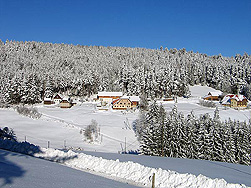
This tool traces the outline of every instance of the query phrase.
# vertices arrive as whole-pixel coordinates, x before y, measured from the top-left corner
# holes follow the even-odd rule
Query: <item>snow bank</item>
[[[34,153],[39,153],[40,151],[40,147],[35,145],[28,142],[17,142],[9,140],[6,140],[0,139],[0,149],[3,149],[7,150],[24,154],[29,155],[34,155]]]
[[[180,174],[176,172],[168,170],[158,169],[143,166],[137,163],[131,162],[119,162],[119,160],[108,160],[81,153],[76,153],[72,151],[65,152],[53,149],[47,149],[43,148],[41,153],[34,154],[36,156],[45,159],[62,163],[68,166],[73,168],[91,171],[105,176],[109,176],[115,179],[123,179],[129,182],[133,182],[144,185],[149,187],[151,184],[151,177],[155,172],[156,181],[155,183],[156,187],[175,187],[179,188],[188,187],[197,187],[208,188],[212,187],[227,188],[237,188],[242,187],[244,188],[248,186],[236,184],[231,184],[227,183],[224,179],[211,179],[202,175],[197,176],[190,174]]]

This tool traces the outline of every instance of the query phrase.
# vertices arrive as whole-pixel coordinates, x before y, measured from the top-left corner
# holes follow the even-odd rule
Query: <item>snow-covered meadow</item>
[[[40,119],[33,119],[19,114],[13,109],[0,109],[0,127],[6,127],[13,128],[19,141],[25,140],[45,148],[47,147],[61,149],[66,147],[75,149],[80,148],[84,150],[84,152],[91,151],[93,156],[98,152],[115,153],[123,151],[126,145],[127,150],[135,150],[139,149],[139,143],[132,128],[132,123],[138,118],[139,112],[126,112],[110,110],[108,111],[99,111],[95,109],[95,103],[87,102],[83,103],[79,103],[75,106],[69,109],[64,109],[54,106],[34,105],[42,115]],[[203,187],[214,186],[217,182],[219,187],[223,187],[228,184],[222,180],[214,180],[208,179],[202,176],[198,176],[200,173],[211,178],[226,178],[228,183],[236,183],[245,184],[251,187],[251,181],[247,180],[246,177],[250,179],[250,167],[245,167],[246,169],[242,171],[242,165],[231,166],[225,167],[224,163],[218,163],[223,164],[220,171],[214,168],[210,171],[217,176],[215,176],[188,168],[187,171],[178,170],[183,168],[182,163],[177,162],[177,168],[172,169],[167,167],[162,168],[161,165],[150,165],[156,162],[165,163],[162,158],[148,158],[154,162],[150,163],[141,163],[144,156],[139,156],[135,162],[143,165],[162,169],[147,169],[147,174],[155,172],[161,177],[161,181],[157,180],[158,186],[173,186],[179,184],[183,186],[191,186],[196,182],[200,185],[206,185]],[[84,166],[83,170],[88,169],[100,175],[107,177],[113,176],[114,179],[121,181],[127,179],[128,182],[137,182],[141,185],[149,185],[149,181],[141,177],[131,175],[128,173],[136,174],[142,170],[140,165],[138,170],[139,164],[128,162],[122,164],[114,158],[113,164],[117,164],[111,170],[117,169],[118,171],[102,171],[100,165],[111,163],[103,160],[105,159],[92,158],[92,156],[84,156],[84,154],[76,154],[83,160],[98,161],[94,166]],[[175,104],[178,108],[178,112],[182,112],[186,115],[192,111],[198,116],[202,114],[208,113],[212,116],[215,109],[206,107],[199,105],[199,99],[205,95],[210,91],[215,91],[214,89],[204,86],[190,86],[192,96],[188,99],[184,98],[179,98],[176,104],[172,101],[168,102],[161,102],[167,111],[170,111]],[[236,110],[223,107],[218,104],[217,105],[220,112],[220,116],[223,121],[229,118],[247,122],[251,115],[250,109],[240,110]],[[100,129],[100,135],[97,141],[90,143],[86,141],[84,135],[80,132],[90,124],[92,119],[97,121]],[[46,150],[45,155],[40,157],[46,157],[57,154],[63,155],[68,155],[59,151],[51,150]],[[130,169],[136,169],[134,172],[128,171],[126,176],[122,175],[118,172],[123,168]],[[82,168],[77,165],[83,161],[73,161],[67,165],[78,169]],[[196,162],[201,163],[196,160],[186,160],[185,163],[191,164],[196,167]],[[198,168],[209,168],[212,164],[206,160],[206,165],[198,166]],[[175,177],[172,183],[167,179],[162,178],[167,177]],[[235,177],[235,181],[229,181],[231,177]],[[99,153],[98,157],[102,157],[103,153]],[[223,175],[218,172],[225,172],[226,176]],[[102,169],[109,169],[103,165]],[[167,170],[173,170],[178,172],[170,172]],[[179,173],[187,173],[189,174],[181,175]],[[203,182],[209,182],[209,184],[203,184]],[[232,184],[227,186],[234,187]]]
[[[114,152],[116,153],[124,149],[125,142],[125,138],[128,151],[138,149],[138,143],[133,130],[126,125],[131,124],[137,117],[137,113],[123,113],[119,111],[96,111],[94,108],[94,104],[90,103],[86,103],[84,104],[75,106],[70,109],[62,109],[54,106],[42,106],[44,105],[37,106],[38,110],[43,116],[39,119],[32,119],[28,117],[19,115],[17,112],[12,109],[0,109],[0,122],[1,126],[7,126],[14,129],[18,139],[22,141],[26,140],[32,143],[39,145],[47,148],[49,140],[49,146],[55,148],[62,148],[66,147],[81,148],[85,150],[109,152]],[[92,143],[85,141],[84,135],[79,132],[89,125],[92,119],[96,120],[100,128],[100,135],[97,142]]]
[[[49,146],[53,148],[59,148],[70,147],[77,148],[79,147],[91,151],[108,152],[117,153],[124,150],[126,141],[126,150],[135,150],[139,149],[139,144],[132,128],[133,121],[137,119],[139,112],[125,112],[112,110],[108,111],[99,111],[95,109],[95,103],[89,103],[81,103],[69,109],[62,109],[55,106],[51,106],[37,105],[35,106],[42,115],[41,119],[32,119],[28,117],[20,115],[12,109],[0,109],[0,124],[2,127],[7,126],[14,129],[18,139],[22,141],[26,140],[32,143],[39,145],[47,148],[49,140]],[[179,112],[182,112],[186,115],[192,111],[198,116],[202,114],[208,113],[212,116],[215,109],[206,107],[199,105],[199,99],[210,91],[216,91],[208,86],[192,86],[190,88],[192,96],[188,99],[184,98],[178,98],[178,102],[175,104],[173,101],[167,102],[161,102],[167,111],[169,111],[174,107],[172,106],[177,105]],[[250,109],[242,110],[236,110],[223,107],[217,104],[220,114],[220,116],[223,121],[229,118],[247,122],[250,117],[251,113]],[[88,143],[85,139],[84,135],[79,132],[90,124],[92,119],[97,121],[101,133],[97,141],[93,143]]]
[[[206,86],[197,85],[195,86],[190,86],[191,96],[190,98],[184,98],[178,97],[176,105],[173,101],[167,102],[161,102],[167,111],[170,111],[173,107],[175,105],[177,106],[178,110],[178,112],[182,112],[185,115],[189,114],[192,111],[197,116],[207,113],[212,117],[215,110],[215,108],[211,108],[202,106],[199,104],[199,100],[204,96],[208,94],[208,92],[213,92],[218,91],[214,89]],[[215,103],[218,108],[220,115],[220,117],[222,121],[230,119],[235,120],[243,121],[247,121],[248,122],[251,117],[251,110],[249,109],[236,110],[228,107],[223,106],[217,101],[215,101]]]

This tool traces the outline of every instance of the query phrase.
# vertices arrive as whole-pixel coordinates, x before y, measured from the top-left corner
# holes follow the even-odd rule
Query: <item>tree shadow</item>
[[[36,153],[42,152],[41,151],[39,147],[34,145],[27,142],[19,142],[11,140],[4,139],[0,139],[0,187],[1,187],[8,184],[12,184],[14,179],[14,178],[23,177],[26,172],[22,167],[10,160],[8,160],[14,157],[12,156],[16,156],[15,160],[18,160],[18,157],[24,156],[20,154],[32,155],[30,156],[32,156]],[[18,152],[16,153],[13,152]]]
[[[14,179],[20,177],[24,176],[24,175],[26,172],[22,167],[16,164],[9,160],[8,161],[8,156],[13,156],[20,155],[15,153],[14,153],[3,150],[0,150],[0,187],[2,187],[8,184],[12,184]]]

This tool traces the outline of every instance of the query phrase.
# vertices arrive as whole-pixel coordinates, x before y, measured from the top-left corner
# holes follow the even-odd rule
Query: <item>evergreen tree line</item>
[[[251,123],[241,122],[229,119],[228,121],[221,122],[218,109],[215,110],[213,118],[206,114],[202,115],[198,118],[194,116],[192,111],[186,118],[182,113],[178,113],[176,105],[168,114],[162,105],[158,106],[155,101],[150,107],[148,113],[142,113],[137,121],[135,128],[140,142],[140,146],[143,154],[148,155],[162,156],[179,158],[200,159],[242,164],[247,165],[251,165]]]
[[[245,96],[251,99],[251,56],[247,54],[242,55],[238,54],[234,57],[224,57],[220,54],[215,56],[211,56],[191,51],[164,48],[156,49],[113,47],[72,45],[64,44],[57,44],[37,42],[26,42],[8,41],[4,42],[0,41],[0,99],[7,103],[37,103],[43,100],[44,97],[49,97],[58,92],[72,96],[88,96],[95,94],[99,91],[122,91],[128,95],[139,95],[143,94],[152,99],[176,95],[180,96],[189,95],[189,90],[188,85],[203,84],[230,93],[236,93],[237,89],[237,83],[241,86],[241,90]]]

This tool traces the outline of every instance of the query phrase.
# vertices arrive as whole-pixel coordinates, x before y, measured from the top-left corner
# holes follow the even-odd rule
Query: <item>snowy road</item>
[[[49,188],[47,187],[55,188],[94,188],[109,188],[113,187],[128,188],[136,188],[136,186],[130,185],[112,180],[74,169],[52,162],[28,156],[24,155],[3,150],[0,150],[0,188]]]
[[[175,171],[181,173],[189,173],[193,174],[197,176],[200,174],[212,178],[221,178],[225,180],[229,183],[244,184],[251,187],[251,166],[242,165],[217,162],[202,160],[195,160],[187,159],[171,158],[151,156],[147,156],[141,155],[143,156],[133,155],[126,155],[111,153],[92,152],[84,151],[83,153],[94,156],[105,158],[103,159],[115,160],[119,159],[119,161],[124,162],[131,161],[146,166],[154,168],[160,168],[166,170],[170,170]]]

